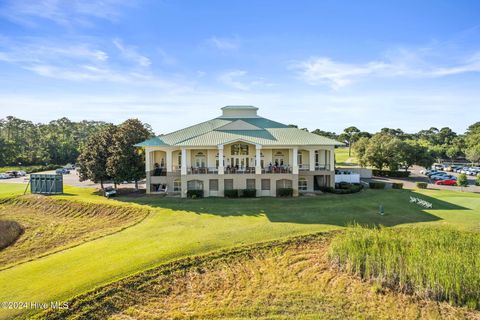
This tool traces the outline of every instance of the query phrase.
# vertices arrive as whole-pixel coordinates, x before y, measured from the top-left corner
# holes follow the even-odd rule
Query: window
[[[197,152],[195,155],[195,166],[200,168],[204,168],[206,165],[206,157],[204,153],[202,152]]]
[[[315,166],[318,167],[319,165],[319,152],[317,149],[315,152]]]
[[[232,190],[233,188],[233,179],[225,179],[224,182],[224,189],[227,190]]]
[[[306,178],[299,178],[298,183],[298,189],[301,191],[306,191],[308,187],[308,186],[307,182],[308,183]]]
[[[173,183],[173,191],[176,192],[181,192],[181,180],[179,179],[175,179]]]
[[[302,159],[303,161],[302,153],[300,152],[298,152],[297,157],[297,164],[301,166],[303,162]]]
[[[212,191],[218,191],[218,179],[210,179],[209,182],[209,190]]]
[[[247,179],[246,182],[246,189],[254,189],[256,188],[255,183],[255,179]]]
[[[270,190],[270,179],[262,179],[261,182],[261,190]]]
[[[233,144],[231,147],[231,155],[248,155],[249,153],[249,146],[246,144]]]
[[[187,189],[190,190],[203,190],[203,181],[199,180],[190,180],[192,181],[188,181],[187,185]]]
[[[178,166],[181,167],[182,163],[182,157],[180,152],[178,155],[177,163],[178,161]]]
[[[281,179],[276,182],[276,187],[277,189],[284,188],[292,188],[292,180],[285,179]]]

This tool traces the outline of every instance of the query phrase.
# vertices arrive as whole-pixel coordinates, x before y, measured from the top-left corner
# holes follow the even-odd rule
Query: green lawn
[[[347,166],[356,165],[356,159],[352,149],[351,156],[349,156],[349,148],[347,147],[342,147],[340,148],[335,149],[335,160],[337,165],[340,166]],[[351,159],[350,160],[350,161],[347,160]]]
[[[337,229],[353,223],[370,224],[376,223],[388,226],[399,226],[413,224],[451,225],[461,229],[480,231],[480,194],[429,190],[419,191],[419,196],[433,203],[433,209],[427,210],[408,202],[412,191],[406,190],[371,190],[351,195],[328,195],[295,199],[212,199],[184,200],[152,197],[132,198],[120,198],[115,201],[94,195],[92,189],[66,187],[67,195],[57,197],[81,201],[118,203],[131,201],[152,209],[152,213],[141,223],[113,235],[92,241],[71,249],[11,268],[0,272],[0,301],[39,301],[64,300],[96,287],[151,267],[186,256],[206,253],[214,250],[313,232]],[[0,310],[0,317],[7,317],[19,311]],[[380,217],[377,213],[380,203],[384,206],[386,215]],[[10,187],[0,184],[0,192]]]

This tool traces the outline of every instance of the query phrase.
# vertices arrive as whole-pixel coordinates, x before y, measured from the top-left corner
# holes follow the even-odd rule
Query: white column
[[[145,170],[147,174],[148,176],[148,174],[151,169],[151,152],[146,147],[145,149]]]
[[[224,174],[224,145],[219,145],[218,147],[218,151],[219,155],[218,157],[219,161],[218,174]]]
[[[291,172],[294,174],[298,174],[299,169],[298,166],[298,148],[293,148],[293,152],[292,167],[293,171]]]
[[[315,150],[309,150],[309,170],[311,171],[315,171]]]
[[[261,147],[260,145],[256,145],[256,160],[255,173],[257,174],[261,174]]]
[[[187,153],[185,148],[182,148],[181,151],[181,175],[186,175],[187,173]]]
[[[330,155],[330,159],[329,164],[330,162],[330,166],[329,170],[333,171],[335,169],[334,166],[335,166],[334,164],[335,160],[334,155],[334,148],[333,148],[329,151]]]
[[[170,150],[166,150],[166,168],[167,172],[172,172],[173,167],[172,158],[172,151]]]

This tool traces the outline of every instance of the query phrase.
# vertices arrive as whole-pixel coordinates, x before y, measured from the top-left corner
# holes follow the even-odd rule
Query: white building
[[[223,196],[225,189],[256,189],[257,196],[275,196],[279,188],[292,188],[295,196],[302,192],[312,192],[323,186],[333,186],[335,177],[334,170],[334,149],[340,142],[264,118],[257,115],[258,108],[251,106],[225,106],[220,117],[145,141],[137,145],[144,148],[146,156],[147,194],[163,193],[167,189],[169,195],[177,195],[186,196],[186,190],[203,190],[204,196]]]

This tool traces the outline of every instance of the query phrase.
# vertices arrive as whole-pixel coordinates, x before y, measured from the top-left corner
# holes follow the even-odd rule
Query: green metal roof
[[[261,117],[243,118],[224,118],[220,117],[214,119],[145,141],[136,145],[141,147],[154,146],[211,146],[229,143],[234,141],[241,140],[265,146],[288,145],[329,145],[334,146],[343,144],[334,140],[295,128],[289,127],[287,125]],[[259,130],[222,130],[222,127],[237,120],[241,120],[259,128]]]

